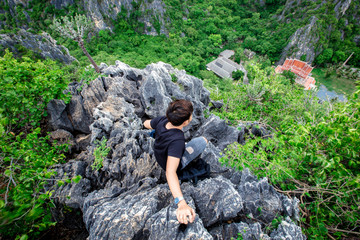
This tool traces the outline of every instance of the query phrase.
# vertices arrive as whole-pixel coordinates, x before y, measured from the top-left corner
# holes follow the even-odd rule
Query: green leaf
[[[64,185],[64,182],[61,180],[58,181],[58,186],[60,186]]]
[[[28,239],[28,235],[27,234],[23,234],[20,238],[20,240],[27,240]]]
[[[74,176],[72,179],[72,180],[74,183],[78,183],[82,178],[82,176],[80,175],[76,175],[78,176]]]

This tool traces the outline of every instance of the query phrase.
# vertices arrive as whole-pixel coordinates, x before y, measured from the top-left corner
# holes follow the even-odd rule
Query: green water
[[[345,78],[340,78],[336,76],[336,74],[331,75],[327,77],[325,75],[325,69],[317,68],[315,68],[312,72],[312,76],[315,78],[316,82],[316,86],[321,87],[319,86],[324,85],[328,91],[333,92],[335,92],[340,95],[346,95],[344,96],[351,95],[356,89],[356,87],[355,80],[353,80]]]

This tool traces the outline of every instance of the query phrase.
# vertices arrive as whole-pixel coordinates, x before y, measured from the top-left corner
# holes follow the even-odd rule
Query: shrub
[[[26,125],[38,126],[41,119],[46,116],[45,107],[51,99],[58,98],[64,98],[63,90],[67,87],[68,82],[63,77],[63,72],[55,62],[49,61],[40,62],[40,61],[35,62],[26,57],[23,57],[22,61],[17,60],[12,57],[12,54],[6,51],[4,57],[0,57],[0,87],[2,90],[0,96],[0,105],[2,109],[2,113],[8,120],[11,125],[20,127],[24,127]]]
[[[240,71],[242,70],[238,70],[232,73],[232,78],[235,80],[242,80],[243,76],[244,76],[244,72]]]
[[[107,140],[108,139],[104,138],[100,141],[96,141],[96,143],[97,147],[95,149],[93,154],[94,156],[94,161],[92,165],[91,166],[93,170],[99,170],[103,165],[103,161],[105,157],[107,157],[108,154],[110,150],[110,148],[106,146]]]
[[[295,82],[296,76],[297,78],[296,74],[295,74],[290,70],[284,70],[282,73],[282,75],[288,79],[291,84],[294,84]]]
[[[225,109],[213,113],[229,120],[235,124],[239,121],[257,121],[261,119],[265,128],[272,129],[272,138],[266,138],[256,137],[250,133],[245,145],[235,144],[228,146],[225,156],[222,161],[241,170],[245,167],[249,168],[260,177],[267,177],[279,192],[285,192],[301,199],[301,220],[309,239],[329,239],[327,234],[332,233],[336,236],[340,236],[350,229],[358,233],[360,214],[358,210],[358,203],[360,199],[360,170],[360,124],[359,120],[360,114],[360,88],[346,103],[336,102],[324,102],[320,104],[315,96],[315,92],[302,90],[281,83],[282,76],[270,74],[254,65],[251,72],[255,77],[254,84],[246,85],[234,85],[230,91],[217,93],[217,99],[224,99]],[[262,88],[267,89],[264,94]]]
[[[40,232],[55,224],[51,218],[51,191],[44,191],[44,185],[56,173],[48,169],[54,164],[61,163],[65,157],[62,153],[68,148],[64,145],[60,146],[50,144],[49,138],[39,129],[40,121],[46,114],[45,107],[52,98],[66,98],[62,91],[67,87],[66,74],[54,61],[34,61],[25,57],[21,60],[15,60],[7,50],[4,56],[0,58],[0,86],[2,90],[0,96],[0,170],[3,174],[2,179],[3,183],[0,188],[0,194],[5,197],[0,202],[0,234],[6,237],[13,237],[17,235],[22,239],[26,239],[30,236],[39,236]],[[73,180],[78,181],[79,177]]]

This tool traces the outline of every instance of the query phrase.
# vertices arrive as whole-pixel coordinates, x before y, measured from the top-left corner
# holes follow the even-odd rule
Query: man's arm
[[[171,192],[174,198],[181,197],[183,196],[176,171],[178,167],[180,162],[180,158],[179,158],[168,156],[166,168],[166,178]],[[189,206],[187,204],[185,200],[181,200],[178,204],[178,208],[176,214],[179,222],[184,224],[188,224],[188,222],[192,223],[194,221],[195,217],[195,211]]]
[[[149,129],[153,129],[151,126],[150,122],[152,121],[150,120],[146,120],[146,122],[145,120],[143,124],[145,128]]]

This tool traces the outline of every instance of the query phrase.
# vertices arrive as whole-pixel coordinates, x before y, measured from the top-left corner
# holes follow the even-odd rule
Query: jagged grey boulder
[[[238,190],[240,194],[243,199],[244,205],[244,213],[248,215],[252,218],[258,219],[265,223],[269,223],[278,216],[283,215],[284,211],[285,211],[284,206],[287,206],[288,210],[286,210],[288,214],[294,214],[295,216],[298,206],[298,202],[295,198],[291,203],[288,202],[292,200],[282,198],[280,194],[276,192],[274,188],[268,183],[267,178],[263,178],[259,180],[246,169],[242,173],[240,184],[238,186]]]
[[[112,192],[112,189],[105,189],[92,192],[85,200],[83,209],[84,215],[84,221],[89,232],[89,239],[129,239],[140,238],[143,229],[147,220],[152,216],[163,208],[170,204],[171,198],[171,194],[167,186],[163,185],[159,185],[149,190],[147,189],[141,189],[144,191],[138,191],[133,194],[126,192],[119,195],[117,192]]]
[[[260,223],[246,224],[248,223],[241,222],[240,223],[236,223],[226,224],[215,228],[210,231],[211,235],[213,236],[214,240],[219,240],[236,239],[240,236],[240,239],[247,240],[259,239],[264,240],[270,240],[270,238],[267,234],[263,233]]]
[[[89,239],[158,239],[160,232],[162,239],[224,239],[246,229],[248,238],[262,236],[265,240],[267,235],[262,233],[264,223],[268,223],[278,216],[288,216],[298,221],[298,201],[279,194],[269,185],[266,178],[259,180],[246,169],[242,173],[230,167],[223,166],[219,161],[221,151],[229,144],[245,139],[244,135],[252,131],[252,124],[239,129],[226,125],[225,121],[213,115],[206,119],[204,113],[210,102],[209,93],[203,86],[201,80],[175,69],[170,65],[161,62],[149,65],[143,70],[133,68],[116,60],[115,66],[100,65],[105,76],[100,77],[82,88],[77,84],[71,84],[69,91],[72,95],[72,101],[67,105],[59,108],[69,119],[73,127],[76,141],[83,141],[82,152],[72,161],[55,167],[59,177],[81,175],[82,179],[78,184],[68,183],[57,187],[55,178],[49,182],[49,189],[55,189],[56,203],[82,209],[84,222],[89,233]],[[180,225],[176,218],[173,198],[166,182],[165,172],[156,162],[152,147],[154,140],[149,135],[149,131],[142,128],[142,120],[164,114],[168,103],[177,98],[186,98],[194,104],[193,122],[184,131],[187,139],[203,135],[210,140],[201,156],[210,166],[211,171],[210,178],[202,180],[195,186],[187,182],[181,183],[181,188],[186,199],[196,212],[196,221],[188,226]],[[110,150],[103,160],[99,170],[92,168],[95,158],[94,153],[99,146],[96,140],[107,139],[106,145]],[[51,113],[53,119],[60,114]],[[55,126],[61,130],[60,125]]]
[[[227,125],[224,120],[221,120],[218,116],[212,115],[206,120],[206,121],[199,129],[196,135],[197,136],[203,136],[205,137],[216,146],[220,148],[222,150],[228,145],[234,142],[237,142],[239,138],[239,133],[241,132],[235,128]]]
[[[66,105],[63,100],[54,99],[49,102],[47,106],[47,110],[49,118],[49,125],[55,130],[61,129],[66,130],[71,132],[75,129],[74,128],[72,124],[67,115],[66,109]]]
[[[92,116],[87,113],[84,107],[84,103],[83,98],[79,95],[73,95],[70,102],[68,106],[68,111],[70,118],[70,120],[72,123],[74,130],[78,131],[82,133],[86,133],[86,134],[90,133],[90,129],[89,127],[93,121]]]
[[[50,133],[50,140],[58,145],[67,144],[70,152],[70,154],[75,147],[76,149],[76,143],[74,139],[74,137],[71,133],[67,131],[62,129],[59,129]]]
[[[288,239],[289,240],[305,240],[306,238],[306,236],[302,233],[301,228],[293,223],[289,217],[285,217],[287,218],[283,221],[281,223],[275,231],[270,234],[271,239],[276,240]]]
[[[147,220],[143,232],[143,239],[155,240],[162,239],[182,239],[186,240],[195,239],[200,239],[209,240],[213,239],[204,226],[202,220],[196,215],[194,222],[187,225],[188,226],[182,225],[180,227],[180,223],[177,221],[176,214],[176,210],[177,208],[174,203],[164,208],[160,211]],[[189,205],[194,209],[196,209],[194,202],[191,198],[187,197],[186,200]],[[162,233],[160,238],[159,233]],[[182,230],[178,230],[182,227]]]
[[[201,156],[202,159],[206,159],[206,161],[210,166],[211,177],[223,176],[225,178],[229,179],[232,183],[236,185],[240,183],[241,176],[241,172],[237,171],[233,168],[227,167],[223,164],[220,163],[219,160],[221,157],[220,153],[222,153],[220,149],[210,142],[209,142],[207,146]]]
[[[48,190],[55,190],[53,195],[50,197],[59,203],[62,203],[72,208],[79,208],[83,205],[84,199],[87,196],[91,189],[91,184],[89,180],[85,178],[85,172],[88,165],[86,162],[80,161],[70,161],[64,165],[57,165],[53,167],[53,170],[57,171],[58,175],[54,180],[50,180],[48,185],[44,186]],[[74,181],[71,181],[73,177],[77,176],[81,176],[82,178],[78,183],[74,183]],[[67,184],[66,180],[70,180],[71,182]],[[59,184],[59,181],[63,182],[63,185]]]
[[[211,226],[217,222],[222,222],[236,217],[238,213],[243,209],[243,203],[242,198],[238,191],[236,190],[234,185],[228,179],[224,179],[221,175],[220,177],[207,179],[202,181],[195,187],[190,184],[183,184],[182,188],[185,194],[190,194],[194,200],[197,207],[197,212],[202,220],[205,227]]]

